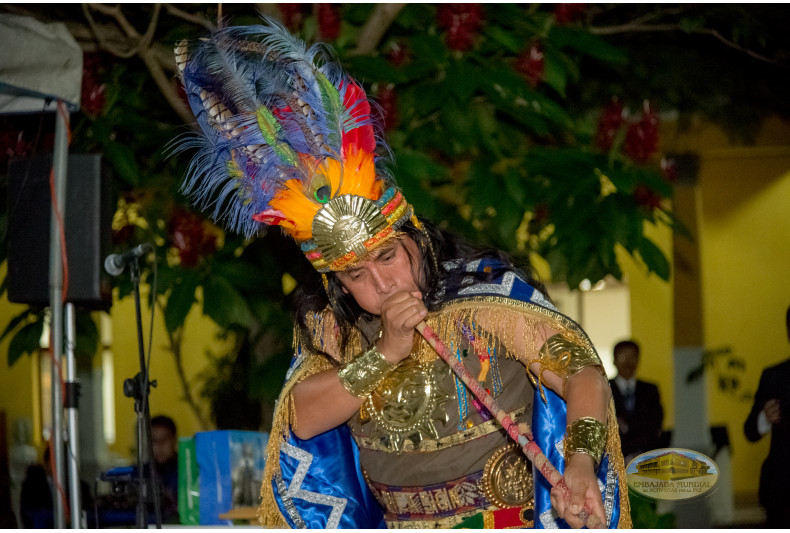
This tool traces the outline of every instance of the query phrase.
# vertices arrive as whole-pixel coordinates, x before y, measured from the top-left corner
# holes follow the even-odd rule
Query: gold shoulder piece
[[[575,341],[569,340],[560,334],[556,334],[549,338],[540,349],[538,356],[538,362],[540,366],[538,377],[538,385],[542,399],[546,401],[543,389],[545,382],[542,374],[548,369],[566,381],[569,377],[574,375],[587,366],[598,366],[602,364],[600,359],[591,345],[587,344],[582,345]]]

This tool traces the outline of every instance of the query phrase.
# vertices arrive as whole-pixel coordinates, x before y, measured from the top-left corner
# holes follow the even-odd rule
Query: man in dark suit
[[[786,527],[787,523],[782,507],[786,505],[786,498],[782,497],[787,483],[790,478],[790,421],[784,413],[785,406],[790,405],[790,358],[774,366],[765,369],[762,373],[751,411],[744,425],[745,436],[752,442],[759,440],[767,433],[771,433],[771,442],[768,456],[762,466],[759,488],[759,502],[766,509],[767,527],[773,528]],[[790,341],[790,307],[786,314],[786,327],[788,339]]]
[[[636,371],[638,366],[640,351],[639,345],[634,340],[626,340],[616,344],[613,351],[614,362],[619,374],[610,382],[617,415],[623,454],[626,464],[637,455],[660,447],[663,418],[663,410],[657,385],[636,379]]]

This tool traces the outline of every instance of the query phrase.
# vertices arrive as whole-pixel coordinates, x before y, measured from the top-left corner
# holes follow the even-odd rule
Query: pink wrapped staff
[[[538,444],[533,441],[530,429],[523,434],[519,432],[518,426],[512,419],[507,412],[500,408],[496,402],[477,380],[469,373],[461,362],[455,358],[435,333],[425,322],[421,321],[416,327],[418,331],[448,365],[497,420],[506,431],[508,435],[522,447],[522,451],[553,487],[558,487],[562,492],[564,496],[568,496],[569,490],[562,476],[543,453]],[[604,524],[586,507],[578,514],[588,528],[605,528]]]

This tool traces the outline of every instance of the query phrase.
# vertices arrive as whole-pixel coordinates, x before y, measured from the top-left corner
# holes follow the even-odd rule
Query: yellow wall
[[[136,419],[133,400],[123,395],[123,381],[136,375],[139,370],[139,361],[133,297],[115,302],[111,310],[112,324],[115,399],[116,442],[109,447],[110,453],[133,462],[136,448]],[[152,390],[150,401],[151,415],[166,414],[175,419],[180,436],[191,435],[198,431],[214,427],[203,428],[192,411],[183,400],[183,389],[177,377],[174,359],[169,349],[161,312],[156,310],[150,369],[151,378],[157,380],[158,386]],[[14,421],[21,418],[33,420],[40,415],[34,412],[33,358],[24,356],[9,368],[6,361],[9,339],[5,339],[0,346],[0,352],[4,358],[0,365],[0,409],[6,410],[10,446]],[[218,328],[201,313],[202,306],[195,306],[187,319],[183,348],[185,373],[190,380],[207,367],[206,351],[211,350],[214,355],[220,355],[225,345],[214,337]],[[0,325],[5,326],[11,318],[25,309],[25,305],[11,304],[4,298],[0,303]],[[150,315],[147,306],[143,304],[142,313],[147,351]],[[206,420],[210,422],[207,405],[201,401],[201,408]],[[40,434],[36,434],[34,444],[41,449],[42,445]],[[200,402],[197,387],[192,386],[192,394]],[[94,366],[100,365],[100,356],[94,357]],[[1,266],[0,277],[5,276],[5,266]],[[81,406],[90,399],[83,395]]]
[[[136,439],[136,422],[133,400],[124,396],[122,388],[123,380],[135,376],[140,367],[137,343],[134,299],[130,296],[122,301],[115,300],[111,312],[114,361],[115,367],[115,403],[117,439],[111,450],[121,455],[133,457]],[[151,389],[150,404],[151,415],[165,414],[174,419],[181,437],[214,427],[202,427],[197,417],[184,400],[183,388],[177,376],[177,370],[174,357],[171,353],[161,311],[156,309],[150,368],[150,378],[157,381],[157,387]],[[187,319],[182,349],[184,361],[183,366],[187,379],[191,381],[206,368],[208,360],[205,352],[209,351],[216,356],[222,354],[223,344],[215,338],[218,328],[212,321],[202,315],[202,304],[193,307]],[[143,302],[142,311],[144,326],[144,337],[147,347],[150,316],[147,305]],[[205,420],[211,424],[207,406],[201,401],[201,408]],[[198,387],[193,386],[191,390],[193,398],[200,402]]]
[[[9,368],[7,364],[7,357],[10,338],[6,337],[0,344],[0,355],[2,359],[0,363],[0,410],[5,410],[7,414],[7,424],[8,446],[14,445],[13,436],[13,424],[16,419],[25,418],[32,420],[34,408],[31,400],[33,387],[32,358],[23,356],[13,367]],[[4,297],[0,302],[0,327],[4,328],[11,318],[24,310],[27,306],[19,304],[11,304]],[[0,268],[0,278],[4,278],[6,274],[6,265],[2,264]]]
[[[752,147],[733,147],[729,139],[719,130],[699,124],[690,131],[668,135],[669,149],[694,151],[700,155],[698,231],[701,269],[703,342],[706,348],[731,347],[735,355],[746,360],[741,392],[755,392],[762,369],[790,356],[784,321],[785,313],[790,303],[790,287],[787,276],[790,256],[790,125],[771,119],[765,126]],[[760,467],[768,451],[768,436],[756,444],[749,443],[743,435],[743,425],[752,403],[721,392],[709,373],[708,384],[708,410],[711,425],[727,425],[732,448],[733,489],[737,497],[747,500],[756,499]]]
[[[639,378],[655,383],[658,387],[664,412],[663,428],[671,428],[674,424],[673,348],[672,291],[672,279],[665,281],[654,274],[648,274],[644,265],[638,260],[633,258],[622,249],[618,249],[618,262],[622,269],[630,290],[631,335],[640,345],[640,360],[637,372]],[[672,233],[669,227],[646,224],[645,229],[646,233],[661,249],[669,260],[672,256]]]
[[[790,356],[784,323],[785,313],[790,303],[790,285],[788,279],[790,260],[790,148],[783,149],[739,151],[707,154],[704,163],[701,182],[703,201],[702,261],[705,274],[703,288],[705,342],[707,347],[731,346],[735,355],[747,360],[746,372],[743,376],[745,389],[755,392],[762,369]],[[709,383],[711,408],[710,415],[712,424],[727,424],[733,445],[733,468],[735,489],[742,492],[756,491],[760,464],[767,454],[769,438],[765,438],[757,445],[748,443],[743,435],[743,423],[749,411],[750,403],[736,400],[717,391],[715,383]]]

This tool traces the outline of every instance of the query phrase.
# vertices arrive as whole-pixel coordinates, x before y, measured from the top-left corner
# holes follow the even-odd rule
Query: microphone
[[[121,254],[112,254],[106,257],[104,264],[104,267],[107,273],[113,276],[117,276],[122,273],[126,265],[130,263],[134,260],[154,250],[152,243],[143,243]]]

